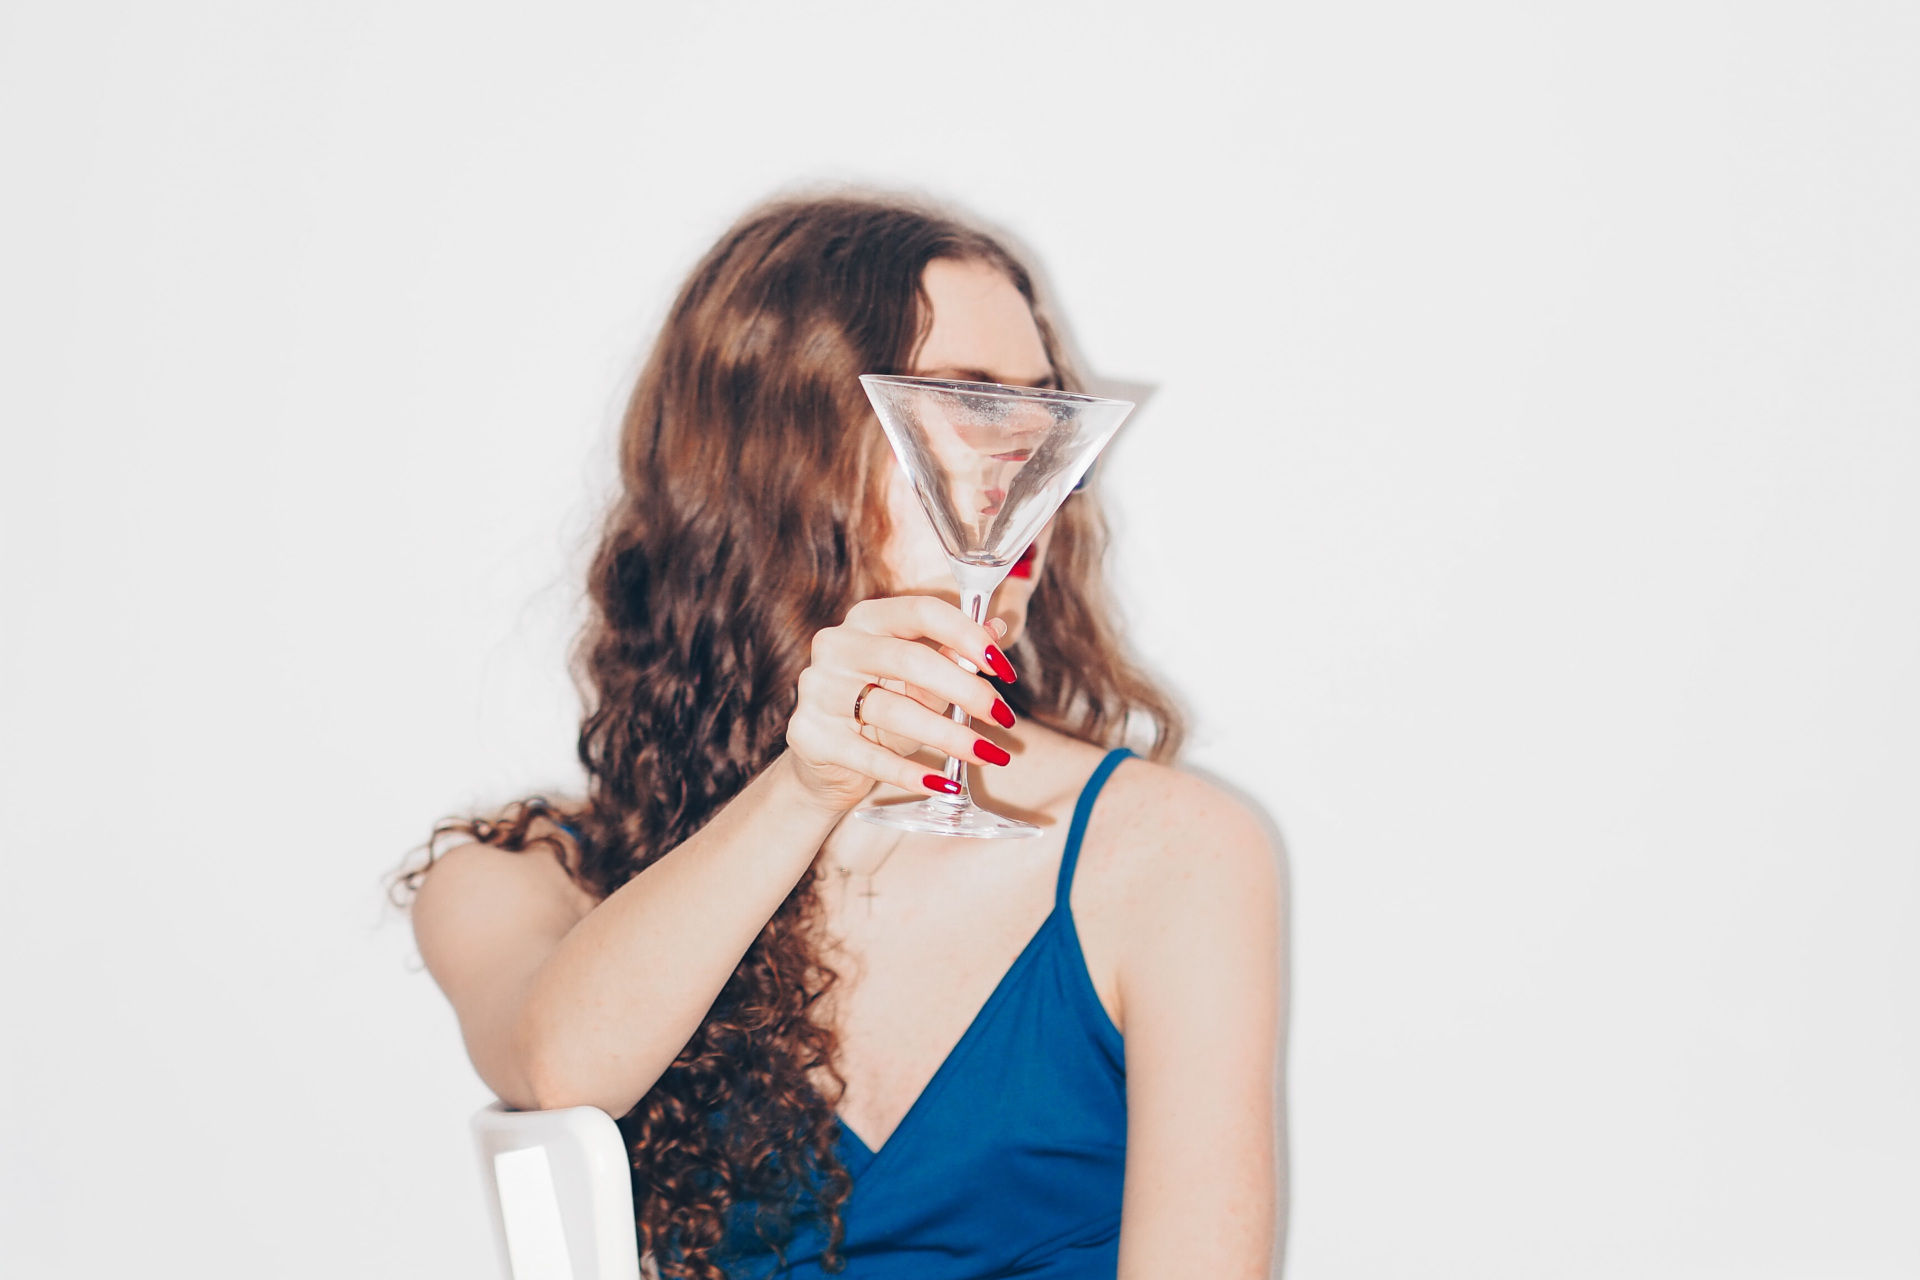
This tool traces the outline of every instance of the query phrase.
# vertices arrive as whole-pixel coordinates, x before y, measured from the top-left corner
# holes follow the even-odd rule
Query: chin
[[[1002,618],[1010,629],[1002,639],[1002,648],[1009,648],[1020,641],[1024,633],[1026,620],[1029,591],[1022,589],[1014,599],[1003,598],[997,594],[989,604],[989,616]]]

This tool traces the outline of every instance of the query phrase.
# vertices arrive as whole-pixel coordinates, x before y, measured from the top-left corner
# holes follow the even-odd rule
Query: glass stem
[[[961,593],[961,608],[975,623],[984,623],[985,612],[990,591],[969,589],[963,585]],[[970,804],[965,761],[949,755],[944,775],[959,786],[959,792],[951,798],[953,803],[964,805]],[[963,707],[954,703],[949,709],[949,716],[956,724],[969,725],[970,717]]]

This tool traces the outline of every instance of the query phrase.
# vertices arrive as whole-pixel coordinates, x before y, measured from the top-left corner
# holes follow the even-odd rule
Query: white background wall
[[[1195,710],[1193,761],[1257,796],[1286,834],[1296,882],[1294,1277],[1887,1277],[1920,1275],[1920,602],[1920,9],[1901,3],[1368,3],[1290,7],[844,4],[8,3],[0,8],[0,484],[4,884],[0,891],[0,1269],[13,1276],[486,1276],[491,1265],[464,1119],[485,1098],[379,881],[439,814],[570,781],[574,700],[562,666],[619,400],[675,282],[748,202],[796,180],[861,178],[957,197],[1038,249],[1096,369],[1160,386],[1105,471],[1134,637]]]

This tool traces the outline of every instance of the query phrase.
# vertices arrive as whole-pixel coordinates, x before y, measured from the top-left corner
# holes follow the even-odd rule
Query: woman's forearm
[[[620,1117],[637,1103],[691,1038],[744,954],[805,872],[844,811],[828,807],[798,781],[787,755],[779,757],[697,833],[598,904],[563,939],[534,976],[518,1019],[516,1053],[534,1105],[545,1108],[591,1104]]]

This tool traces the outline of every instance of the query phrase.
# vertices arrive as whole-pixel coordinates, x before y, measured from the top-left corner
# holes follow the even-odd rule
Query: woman
[[[860,1277],[1267,1277],[1277,1236],[1276,1072],[1282,1023],[1277,868],[1260,828],[1241,807],[1193,777],[1107,748],[1144,717],[1159,725],[1153,757],[1171,758],[1180,732],[1170,700],[1121,653],[1100,585],[1103,526],[1088,494],[1071,497],[993,598],[986,627],[961,614],[944,556],[865,403],[857,375],[890,372],[1072,389],[1073,378],[1021,264],[997,241],[946,216],[890,199],[843,197],[777,203],[750,214],[715,247],[684,286],[634,392],[621,435],[622,488],[590,574],[594,619],[580,651],[591,702],[579,742],[590,790],[573,805],[534,800],[442,829],[470,836],[413,877],[415,931],[427,966],[455,1006],[475,1068],[515,1108],[593,1105],[626,1119],[642,1248],[667,1277],[847,1274]],[[963,842],[849,821],[855,807],[936,792],[941,751],[969,760],[981,804],[1046,827],[1035,840]],[[972,713],[971,729],[940,714],[952,702]]]

